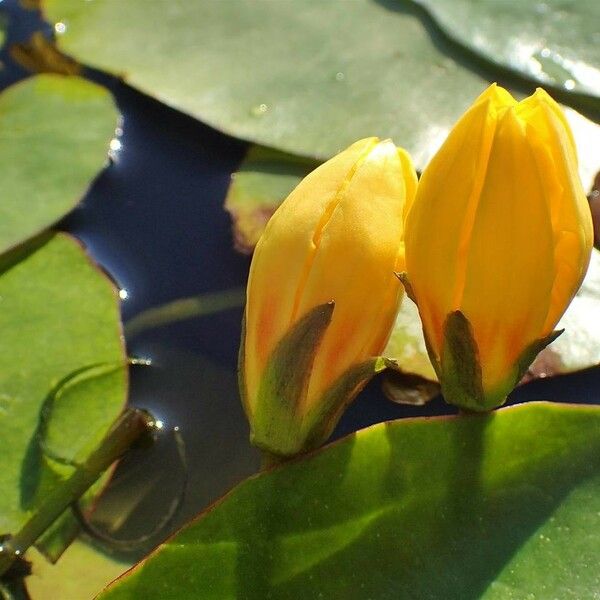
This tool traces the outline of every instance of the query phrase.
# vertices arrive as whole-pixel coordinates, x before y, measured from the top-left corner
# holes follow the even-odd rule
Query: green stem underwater
[[[28,548],[34,544],[37,540],[72,503],[79,499],[111,464],[125,453],[143,434],[151,429],[154,421],[150,414],[145,411],[137,409],[127,409],[114,424],[101,444],[75,472],[59,487],[49,494],[17,533],[9,536],[0,544],[0,578],[10,569],[14,562],[23,557]]]

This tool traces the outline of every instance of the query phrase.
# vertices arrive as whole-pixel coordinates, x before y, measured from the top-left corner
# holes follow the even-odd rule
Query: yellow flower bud
[[[242,397],[251,426],[253,443],[275,454],[290,455],[322,442],[330,432],[343,409],[364,383],[359,378],[340,386],[351,369],[378,355],[385,346],[397,313],[403,289],[393,272],[404,268],[403,222],[404,213],[416,190],[416,175],[408,155],[389,141],[368,138],[355,143],[308,175],[286,199],[271,218],[256,248],[250,269],[245,317],[245,338],[242,342],[240,361]],[[325,330],[309,350],[311,355],[301,390],[295,389],[293,402],[286,409],[287,425],[275,423],[267,428],[262,421],[275,421],[270,412],[280,409],[284,402],[282,398],[273,398],[273,388],[265,384],[265,374],[276,350],[299,322],[317,308],[331,305],[321,325]],[[299,368],[280,358],[290,371]],[[322,407],[325,396],[329,407]],[[278,375],[291,378],[292,373]]]
[[[416,197],[406,220],[406,258],[408,279],[419,310],[432,359],[448,401],[473,410],[483,410],[502,404],[549,336],[580,285],[587,269],[593,238],[590,210],[578,176],[576,151],[572,134],[559,106],[541,89],[519,103],[506,90],[492,84],[460,119],[421,176]],[[473,339],[477,365],[464,365],[463,382],[469,370],[481,379],[470,388],[481,390],[477,398],[455,388],[456,381],[444,387],[444,378],[453,379],[448,366],[462,360],[448,349],[456,340],[456,319],[452,319],[453,334],[448,337],[448,316],[461,311],[461,330]]]

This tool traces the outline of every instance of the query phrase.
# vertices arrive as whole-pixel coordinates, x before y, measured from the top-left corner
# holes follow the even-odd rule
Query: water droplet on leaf
[[[259,105],[252,107],[250,111],[253,116],[262,116],[267,112],[269,108],[267,104],[263,103],[259,104]]]

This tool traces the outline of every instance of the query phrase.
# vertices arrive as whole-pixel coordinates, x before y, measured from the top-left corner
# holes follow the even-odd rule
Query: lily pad
[[[132,86],[227,133],[297,155],[326,159],[359,138],[370,136],[390,137],[410,152],[419,170],[423,167],[456,120],[497,74],[475,66],[434,30],[425,28],[418,13],[410,4],[386,0],[357,0],[353,2],[305,0],[300,7],[295,2],[256,2],[252,0],[230,0],[226,2],[190,2],[186,0],[171,0],[167,11],[162,3],[132,0],[125,2],[73,2],[69,0],[43,0],[42,7],[49,22],[58,23],[57,46],[80,62],[120,75]]]
[[[545,0],[541,2],[530,2],[519,0],[486,0],[475,2],[468,0],[415,0],[431,14],[439,26],[453,39],[501,67],[513,70],[544,85],[600,98],[600,34],[598,30],[600,19],[600,4],[595,0]]]
[[[74,472],[73,463],[80,462],[103,437],[124,406],[127,386],[126,358],[120,324],[118,296],[113,285],[90,261],[78,243],[68,236],[45,234],[3,255],[0,259],[0,329],[3,341],[0,347],[0,426],[3,448],[0,459],[0,534],[15,533],[34,512],[44,494]]]
[[[79,202],[96,175],[107,162],[109,142],[114,137],[118,119],[118,113],[109,92],[102,87],[79,78],[44,74],[17,83],[0,93],[0,179],[2,183],[2,199],[0,203],[0,252],[5,251],[49,226],[66,214]]]
[[[261,146],[252,145],[249,149],[238,171],[233,174],[225,202],[225,208],[232,216],[235,248],[244,253],[251,253],[263,232],[267,222],[277,207],[306,175],[319,166],[322,162],[296,156]]]
[[[32,574],[25,579],[28,592],[32,600],[46,600],[50,599],[73,600],[87,600],[93,598],[116,577],[129,568],[130,564],[103,553],[90,544],[78,539],[70,546],[55,565],[48,563],[42,555],[34,549],[29,550],[26,558],[32,562]]]
[[[104,600],[171,598],[219,599],[226,598],[341,598],[352,600],[407,598],[474,599],[539,597],[593,599],[600,588],[600,572],[595,567],[600,551],[600,408],[531,403],[485,415],[405,420],[375,425],[309,456],[246,481],[99,596]]]

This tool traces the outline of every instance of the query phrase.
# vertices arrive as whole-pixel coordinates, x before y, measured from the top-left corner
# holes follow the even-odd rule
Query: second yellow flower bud
[[[470,410],[485,410],[502,404],[536,355],[555,336],[552,331],[583,280],[588,265],[593,237],[589,207],[578,176],[576,150],[570,129],[558,105],[542,90],[519,103],[505,90],[494,85],[482,94],[456,125],[423,174],[406,223],[406,254],[408,278],[420,313],[431,357],[447,400]]]

